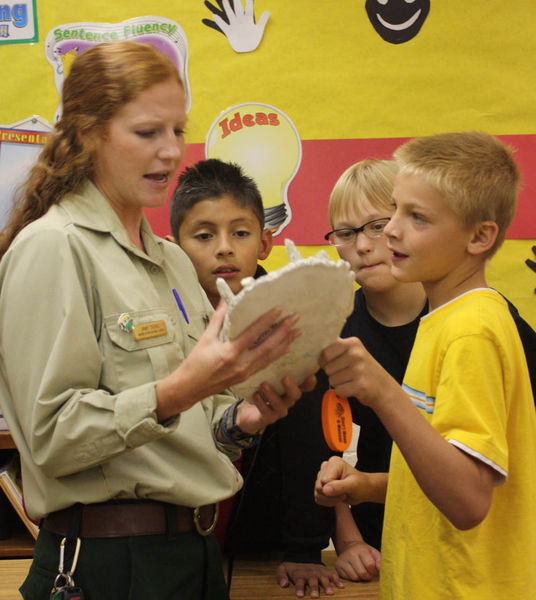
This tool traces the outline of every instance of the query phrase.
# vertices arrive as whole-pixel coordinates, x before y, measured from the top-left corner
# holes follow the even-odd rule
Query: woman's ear
[[[469,241],[467,249],[470,255],[476,255],[487,254],[494,244],[498,234],[498,225],[493,221],[484,221],[477,224],[473,229],[472,236]]]
[[[79,142],[84,149],[92,153],[95,149],[95,144],[96,142],[94,133],[92,131],[77,129],[77,137]]]
[[[107,140],[107,131],[105,128],[97,127],[85,128],[87,129],[77,128],[77,137],[79,142],[85,150],[91,153],[95,152],[99,146],[99,143]]]

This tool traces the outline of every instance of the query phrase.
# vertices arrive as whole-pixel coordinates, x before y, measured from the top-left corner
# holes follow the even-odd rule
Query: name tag
[[[161,320],[159,321],[149,322],[140,324],[136,324],[133,329],[134,339],[138,341],[147,339],[166,335],[167,331],[165,321]]]

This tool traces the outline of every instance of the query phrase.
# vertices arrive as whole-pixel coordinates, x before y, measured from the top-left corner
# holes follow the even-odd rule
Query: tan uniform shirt
[[[215,444],[213,428],[234,398],[226,394],[209,397],[163,426],[156,421],[155,383],[178,367],[200,337],[212,309],[198,281],[192,264],[179,247],[154,236],[144,218],[141,233],[147,254],[133,246],[112,207],[91,183],[78,195],[70,195],[19,234],[0,263],[0,404],[21,455],[25,501],[29,514],[36,519],[77,502],[91,503],[120,498],[145,498],[192,506],[207,504],[233,495],[243,483],[231,460],[238,457],[237,449]],[[132,319],[134,331],[123,330],[118,321],[124,312]],[[175,288],[186,309],[188,324],[173,295]]]

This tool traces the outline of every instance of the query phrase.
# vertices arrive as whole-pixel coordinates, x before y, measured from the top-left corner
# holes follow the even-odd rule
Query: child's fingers
[[[317,379],[315,375],[311,373],[308,377],[303,383],[299,385],[300,390],[303,392],[307,392],[311,391],[315,388],[317,383]]]
[[[360,358],[362,346],[362,342],[356,338],[347,338],[343,339],[339,338],[335,343],[325,348],[321,354],[319,362],[320,367],[324,369],[328,375],[343,369],[349,364]]]
[[[336,456],[329,459],[329,460],[322,463],[318,478],[320,483],[324,485],[328,483],[341,478],[343,474],[344,470],[344,462],[342,458]]]
[[[322,491],[323,495],[331,499],[336,500],[341,502],[346,500],[347,495],[345,482],[342,480],[333,480],[323,485]]]
[[[319,366],[322,368],[342,354],[344,350],[340,343],[342,340],[340,337],[337,341],[323,349],[320,355],[319,360]]]

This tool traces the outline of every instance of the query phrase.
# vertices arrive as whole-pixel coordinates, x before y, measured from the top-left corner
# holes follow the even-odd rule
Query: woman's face
[[[94,184],[107,199],[123,221],[131,215],[140,217],[144,207],[158,207],[163,205],[167,199],[168,189],[179,166],[184,152],[184,130],[186,122],[185,100],[183,89],[174,79],[156,84],[142,92],[135,99],[124,105],[109,122],[105,134],[93,137],[94,163]]]

